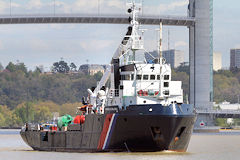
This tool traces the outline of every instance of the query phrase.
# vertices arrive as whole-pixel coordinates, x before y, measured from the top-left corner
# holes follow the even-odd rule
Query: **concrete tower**
[[[213,0],[189,0],[189,17],[195,17],[196,22],[195,26],[189,28],[189,38],[190,42],[189,46],[190,70],[190,103],[195,105],[197,109],[203,109],[205,110],[212,109],[213,93],[212,71],[213,69],[212,62],[213,64],[213,42],[212,44],[213,38],[213,30],[212,32],[213,26]],[[209,119],[211,117],[203,116],[199,116],[196,125],[203,121],[207,125],[212,125],[213,121]]]

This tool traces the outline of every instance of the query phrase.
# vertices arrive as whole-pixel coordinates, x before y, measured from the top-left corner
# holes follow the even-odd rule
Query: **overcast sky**
[[[53,63],[63,58],[67,62],[73,62],[78,66],[85,63],[88,59],[90,63],[105,64],[110,62],[111,57],[121,41],[127,29],[127,25],[105,24],[19,24],[17,25],[0,25],[0,62],[5,66],[11,61],[16,63],[17,61],[24,62],[29,69],[33,69],[37,66],[44,65],[45,70],[49,70]],[[222,53],[223,57],[223,67],[229,66],[229,56],[230,48],[240,48],[240,17],[239,19],[240,11],[239,7],[240,2],[236,0],[214,0],[214,51]],[[80,13],[88,14],[101,12],[105,14],[109,13],[114,14],[125,14],[125,0],[55,0],[55,10],[56,14],[71,13],[75,14]],[[143,14],[168,15],[187,15],[187,8],[188,0],[143,0]],[[11,15],[24,14],[54,14],[54,0],[12,0],[11,7]],[[185,60],[188,61],[188,29],[185,27],[174,27],[164,26],[164,49],[167,49],[167,32],[170,31],[170,48],[182,49],[185,53]],[[148,29],[145,34],[145,48],[150,51],[157,49],[157,38],[155,29],[158,26],[142,26]],[[0,0],[0,14],[5,15],[10,15],[10,0]]]

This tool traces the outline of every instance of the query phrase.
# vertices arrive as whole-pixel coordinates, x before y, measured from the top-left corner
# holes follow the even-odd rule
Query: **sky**
[[[127,25],[113,24],[16,24],[12,25],[0,25],[0,61],[5,67],[10,61],[15,63],[20,62],[24,62],[29,69],[34,70],[36,66],[43,65],[45,70],[48,71],[53,63],[62,59],[69,63],[74,62],[78,67],[82,64],[90,63],[93,64],[108,64],[127,30]],[[0,0],[0,15],[15,15],[50,14],[54,14],[54,1],[55,3],[55,14],[91,14],[95,13],[106,14],[126,14],[125,0],[35,0],[11,0],[11,10],[10,7],[10,0]],[[240,17],[240,8],[239,10],[240,1],[234,0],[227,1],[225,0],[214,0],[214,26],[213,31],[214,47],[214,51],[222,53],[223,67],[228,67],[230,62],[229,57],[230,48],[240,48]],[[187,15],[187,8],[188,0],[143,0],[143,14],[146,15]],[[163,26],[163,48],[168,49],[168,32],[169,30],[170,48],[182,50],[185,52],[185,61],[188,61],[188,29],[184,27]],[[157,34],[155,29],[159,26],[141,26],[147,29],[145,33],[145,48],[149,51],[157,49]]]

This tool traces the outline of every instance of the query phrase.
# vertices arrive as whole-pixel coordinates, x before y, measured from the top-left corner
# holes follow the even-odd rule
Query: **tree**
[[[4,68],[0,62],[0,70],[1,72]]]
[[[16,64],[16,67],[17,71],[21,71],[25,73],[26,74],[27,73],[27,69],[24,63],[20,63]]]
[[[13,127],[11,126],[16,126],[16,119],[14,113],[13,115],[13,111],[12,111],[6,106],[0,106],[0,126],[9,126]]]
[[[51,120],[51,116],[52,116],[50,111],[48,110],[50,109],[44,106],[42,106],[34,109],[37,111],[35,111],[34,120],[35,122],[40,123],[40,122],[43,123],[47,121]]]
[[[34,72],[41,73],[42,73],[42,70],[38,67],[36,67],[34,71]]]
[[[99,71],[98,72],[94,74],[94,78],[96,81],[100,81],[103,75],[103,73]]]
[[[0,114],[0,127],[5,126],[5,118],[3,114],[1,112]]]
[[[14,72],[19,71],[17,72],[21,71],[26,74],[27,73],[27,69],[24,63],[19,63],[15,65],[14,63],[10,62],[9,63],[6,67],[7,70],[11,72]]]
[[[71,72],[72,71],[77,71],[77,66],[72,62],[70,65]]]
[[[31,122],[34,121],[34,115],[35,109],[34,111],[33,104],[31,102],[27,102],[25,103],[24,103],[20,105],[15,109],[15,114],[18,115],[16,116],[20,118],[21,122],[21,124],[23,124],[27,122]]]
[[[188,74],[189,76],[190,70],[189,65],[186,65],[182,64],[175,70],[178,72],[184,72]]]
[[[70,71],[70,67],[68,65],[65,61],[61,60],[62,61],[56,62],[53,64],[53,68],[54,72],[63,73],[68,73]]]
[[[11,62],[10,61],[6,67],[7,70],[11,72],[15,72],[17,70],[15,65]]]
[[[215,123],[215,125],[223,127],[228,127],[227,120],[226,118],[216,118]]]

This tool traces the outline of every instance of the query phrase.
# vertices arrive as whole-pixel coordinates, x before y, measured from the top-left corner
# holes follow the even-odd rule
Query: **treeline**
[[[101,78],[102,74],[100,73],[95,74],[94,76],[86,75],[83,73],[65,74],[52,72],[50,73],[42,73],[38,68],[34,71],[27,71],[27,69],[23,63],[14,64],[10,63],[6,67],[6,69],[0,73],[0,105],[5,105],[9,107],[7,108],[13,109],[20,104],[27,101],[51,101],[57,104],[72,103],[79,102],[83,96],[87,96],[87,89],[93,87],[91,86],[96,86],[97,81]]]
[[[76,108],[81,106],[81,102],[82,96],[87,96],[87,89],[95,86],[100,79],[102,75],[100,72],[92,76],[79,72],[76,72],[76,67],[72,62],[69,67],[66,62],[60,61],[53,64],[53,68],[52,72],[43,73],[42,69],[38,67],[33,71],[28,71],[24,63],[19,63],[15,64],[11,62],[4,68],[1,64],[0,67],[0,127],[4,126],[8,126],[12,127],[21,126],[25,122],[45,122],[51,120],[53,116],[51,113],[58,112],[60,116],[64,114],[69,114],[74,115],[76,111]]]
[[[96,86],[97,80],[98,82],[103,74],[98,73],[93,76],[87,75],[81,72],[77,72],[76,65],[72,63],[69,65],[63,61],[53,63],[52,72],[44,73],[42,69],[38,67],[33,71],[28,70],[24,64],[25,63],[19,63],[15,64],[10,62],[5,68],[1,65],[0,66],[0,126],[19,126],[28,121],[39,122],[49,121],[52,117],[52,112],[59,112],[60,116],[66,113],[74,114],[77,107],[81,106],[81,102],[82,96],[87,96],[87,89]],[[214,72],[214,102],[221,102],[225,100],[234,103],[238,102],[238,98],[240,95],[240,71],[236,69],[228,71],[226,70],[221,70],[217,72]],[[172,79],[182,81],[183,85],[185,102],[189,95],[189,66],[181,66],[178,68],[173,70],[172,75]]]
[[[18,105],[18,106],[11,110],[6,106],[0,106],[0,127],[19,127],[23,125],[23,124],[27,122],[38,123],[45,123],[50,122],[52,121],[54,116],[57,117],[66,114],[75,115],[77,110],[76,109],[82,105],[82,104],[78,102],[74,103],[68,103],[60,105],[55,103],[51,101],[47,101],[43,102],[41,101],[37,102],[24,102]]]

